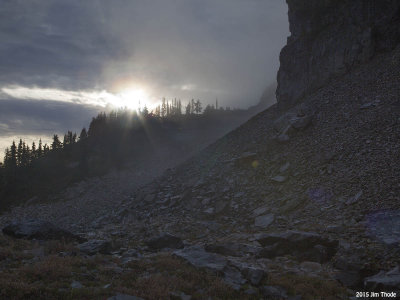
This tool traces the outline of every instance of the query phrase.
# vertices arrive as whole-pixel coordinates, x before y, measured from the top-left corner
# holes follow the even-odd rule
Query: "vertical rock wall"
[[[286,109],[300,101],[302,97],[325,84],[333,77],[346,73],[355,66],[371,59],[377,52],[391,50],[400,42],[400,0],[287,0],[291,36],[288,39],[287,45],[282,49],[280,56],[280,68],[278,74],[277,99],[279,108]]]

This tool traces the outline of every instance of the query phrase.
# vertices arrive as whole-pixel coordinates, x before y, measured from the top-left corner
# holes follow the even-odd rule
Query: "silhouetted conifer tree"
[[[143,117],[147,118],[149,114],[149,113],[148,109],[146,105],[144,105],[144,107],[141,114],[142,114]]]
[[[37,158],[41,158],[43,155],[43,148],[41,139],[40,138],[37,152]]]
[[[192,115],[195,111],[195,100],[193,99],[191,99],[191,109],[190,110]]]
[[[195,109],[194,107],[194,110],[196,114],[200,114],[202,111],[202,106],[200,100],[197,100],[194,105]]]
[[[167,113],[166,109],[166,105],[165,96],[162,100],[161,109],[161,116],[162,118],[166,117],[166,111]]]
[[[57,134],[54,134],[53,139],[52,146],[51,144],[51,149],[54,151],[56,151],[62,148],[62,143],[61,143]]]
[[[20,166],[22,164],[23,148],[23,143],[21,138],[18,144],[17,153],[17,166]]]
[[[37,151],[35,142],[33,140],[31,150],[31,155],[30,162],[31,162],[37,158]]]
[[[48,154],[50,151],[50,147],[46,144],[45,143],[43,150],[43,156],[49,155]]]
[[[81,131],[79,138],[80,141],[85,140],[88,136],[86,129],[87,128],[83,128]]]

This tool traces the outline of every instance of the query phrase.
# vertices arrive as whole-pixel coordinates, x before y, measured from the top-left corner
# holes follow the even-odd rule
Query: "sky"
[[[41,137],[47,142],[53,133],[61,134],[69,130],[81,130],[98,112],[117,107],[135,108],[145,105],[152,109],[162,98],[181,98],[183,103],[192,98],[199,99],[205,104],[214,102],[217,97],[220,105],[243,108],[256,104],[265,88],[274,82],[279,64],[279,53],[289,35],[286,3],[282,0],[56,0],[0,0],[0,156],[13,139],[24,138],[28,143]]]

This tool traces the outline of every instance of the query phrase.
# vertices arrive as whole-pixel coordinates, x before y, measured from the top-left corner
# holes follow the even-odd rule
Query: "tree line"
[[[209,105],[203,110],[201,101],[192,99],[185,107],[185,114],[181,101],[176,99],[168,101],[164,98],[159,106],[149,112],[147,107],[134,111],[123,109],[114,110],[108,113],[103,112],[92,118],[88,128],[83,128],[79,134],[69,131],[62,137],[54,133],[51,143],[47,144],[40,139],[38,143],[33,142],[29,144],[20,139],[18,143],[14,141],[5,151],[3,163],[0,167],[0,199],[21,198],[21,195],[47,193],[49,189],[60,189],[74,181],[79,180],[87,176],[95,176],[101,174],[114,167],[122,166],[127,159],[140,159],[144,153],[150,155],[158,143],[172,144],[173,139],[171,135],[177,132],[174,128],[184,128],[190,124],[201,127],[208,126],[214,126],[210,120],[223,119],[239,111],[219,107],[217,99],[215,105]],[[0,202],[0,207],[4,205]]]

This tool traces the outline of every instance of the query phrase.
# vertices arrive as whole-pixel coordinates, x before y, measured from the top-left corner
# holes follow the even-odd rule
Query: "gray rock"
[[[117,295],[107,298],[107,300],[145,300],[142,298],[138,297],[125,294],[117,294]]]
[[[279,143],[287,143],[290,139],[290,137],[286,134],[281,134],[277,136],[276,139]]]
[[[212,253],[206,252],[203,247],[199,246],[191,246],[193,247],[188,247],[184,249],[175,251],[174,255],[181,258],[185,260],[192,265],[197,268],[204,268],[217,273],[221,273],[227,265],[228,263],[227,259],[220,255]]]
[[[214,214],[214,210],[216,210],[212,207],[208,207],[210,208],[205,209],[203,212],[208,215],[210,215]]]
[[[363,266],[364,264],[363,260],[357,255],[353,253],[353,255],[345,257],[347,258],[341,257],[337,258],[334,263],[334,267],[339,271],[335,273],[335,279],[337,280],[345,286],[352,288],[359,288],[363,287],[363,278],[371,271],[365,270]]]
[[[374,100],[376,101],[370,102],[365,103],[360,106],[360,109],[367,109],[372,108],[378,106],[380,102],[379,100]]]
[[[227,206],[227,202],[228,201],[220,200],[215,203],[215,208],[214,212],[217,214],[222,213],[220,212],[224,211]]]
[[[255,226],[258,227],[267,228],[274,220],[274,215],[272,214],[269,214],[265,215],[259,216],[255,218]]]
[[[345,230],[344,226],[340,225],[330,225],[326,227],[326,231],[328,232],[335,233],[343,233]]]
[[[178,237],[172,235],[168,233],[163,233],[158,236],[150,239],[146,241],[146,244],[150,249],[155,250],[160,250],[165,248],[174,249],[180,249],[184,247],[183,241]]]
[[[244,293],[248,295],[256,295],[258,294],[258,290],[255,288],[249,288],[245,290]]]
[[[223,273],[223,278],[224,282],[230,286],[235,290],[240,290],[241,286],[246,282],[246,279],[243,277],[241,272],[234,267],[232,266],[228,266],[224,268]]]
[[[255,217],[259,216],[261,215],[268,211],[270,208],[267,206],[263,206],[258,208],[254,210],[253,209],[252,216]]]
[[[355,288],[359,287],[362,282],[362,280],[359,272],[357,271],[345,271],[341,270],[334,274],[334,278],[346,287]]]
[[[279,171],[282,173],[286,172],[289,168],[290,167],[290,163],[288,162],[285,163],[285,164],[280,167]]]
[[[261,282],[266,276],[266,272],[262,269],[251,267],[245,267],[247,268],[243,268],[242,273],[249,282],[254,286],[258,286]]]
[[[286,181],[287,177],[280,175],[278,175],[272,178],[270,179],[275,182],[282,183]]]
[[[273,124],[273,127],[276,132],[281,135],[289,135],[293,129],[291,124],[290,121],[292,118],[296,117],[296,114],[292,112],[289,112],[284,114],[275,120]]]
[[[15,221],[10,224],[6,226],[2,229],[3,234],[11,236],[17,238],[29,239],[48,240],[55,240],[78,241],[85,241],[85,239],[63,229],[59,228],[53,224],[49,222],[40,220],[35,220],[30,220],[20,221]]]
[[[286,46],[281,50],[280,59],[280,68],[278,74],[278,87],[276,92],[278,108],[286,109],[295,105],[303,97],[329,82],[333,78],[345,74],[358,65],[367,62],[379,51],[392,49],[398,44],[399,38],[398,30],[400,21],[395,17],[400,9],[400,3],[396,1],[373,1],[373,8],[363,0],[357,0],[342,2],[330,0],[326,1],[314,0],[304,1],[288,0],[288,12],[291,35]]]
[[[94,255],[98,253],[105,254],[110,254],[112,250],[112,247],[110,242],[105,240],[90,240],[77,246],[78,249],[82,252],[89,255]]]
[[[235,159],[234,164],[239,167],[250,166],[256,159],[257,161],[257,153],[248,152],[244,152],[240,157]]]
[[[234,289],[239,290],[246,280],[241,273],[237,268],[233,266],[228,264],[228,260],[224,256],[213,253],[206,252],[203,247],[199,246],[192,246],[184,249],[175,251],[174,254],[176,256],[183,259],[193,266],[197,268],[202,268],[210,271],[216,274],[221,275],[224,281]]]
[[[288,299],[287,293],[286,290],[281,287],[277,286],[264,286],[260,288],[260,293],[265,297],[268,299]]]
[[[78,281],[73,281],[71,284],[71,288],[74,289],[78,289],[83,288],[83,285]]]
[[[386,272],[382,271],[375,275],[370,277],[365,278],[364,282],[364,286],[366,290],[371,291],[385,291],[389,292],[394,291],[399,291],[400,293],[400,270],[398,266],[390,271]]]
[[[182,292],[171,292],[170,295],[170,300],[191,300],[192,298],[193,297]]]
[[[290,122],[291,126],[296,129],[298,130],[302,130],[307,128],[307,127],[311,125],[312,121],[312,116],[310,115],[306,116],[302,116],[302,117],[297,116],[291,119]]]
[[[330,260],[337,251],[339,243],[337,240],[332,240],[315,233],[296,231],[287,231],[287,232],[272,234],[261,234],[255,239],[265,248],[259,253],[260,257],[271,258],[278,256],[291,255],[302,261],[312,261],[322,263]]]
[[[322,271],[322,265],[319,263],[315,262],[305,261],[300,264],[300,267],[303,271],[308,272],[318,273],[318,272]]]
[[[361,197],[363,193],[363,192],[361,189],[355,196],[350,198],[346,201],[346,205],[350,205],[354,203],[358,202],[358,201]]]
[[[247,255],[254,255],[258,254],[261,249],[262,248],[250,245],[237,243],[217,243],[213,244],[209,244],[205,245],[204,249],[208,252],[220,254],[226,256],[241,257]]]

